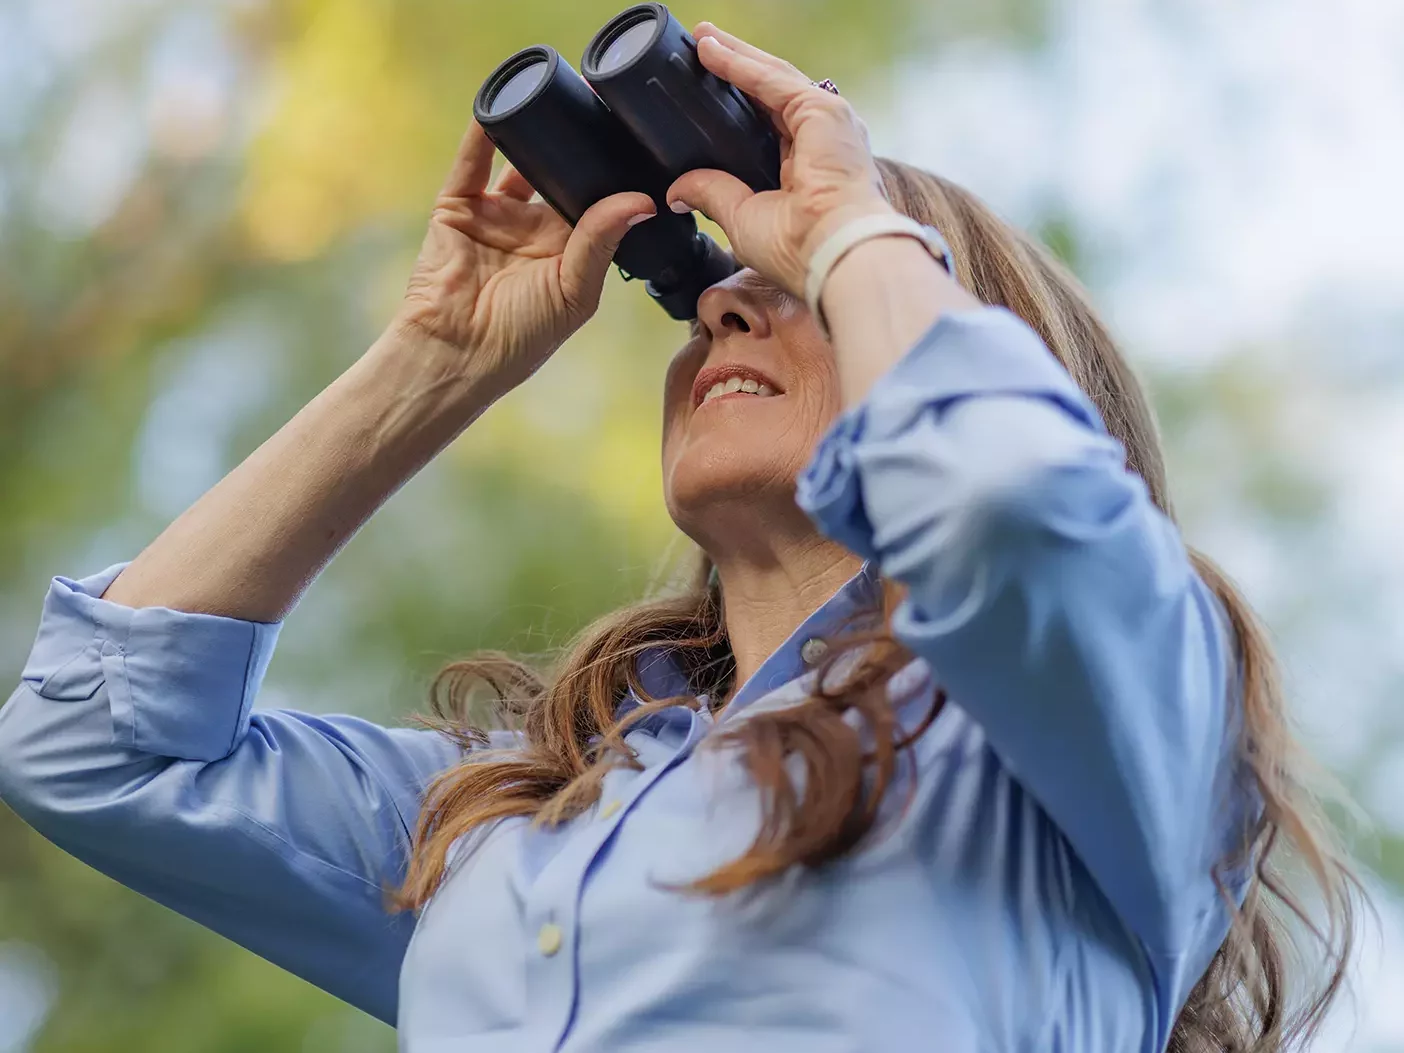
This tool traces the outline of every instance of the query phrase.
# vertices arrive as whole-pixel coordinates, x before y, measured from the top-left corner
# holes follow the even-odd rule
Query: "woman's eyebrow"
[[[780,287],[757,273],[751,272],[740,276],[736,283],[736,290],[744,295],[749,295],[764,305],[777,310],[787,308],[796,302],[796,298]]]

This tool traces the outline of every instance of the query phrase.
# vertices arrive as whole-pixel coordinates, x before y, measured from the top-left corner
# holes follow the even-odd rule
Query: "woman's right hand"
[[[535,191],[511,165],[505,167],[492,189],[488,188],[495,147],[475,120],[464,137],[447,181],[435,205],[429,228],[392,329],[413,339],[427,338],[447,345],[462,357],[465,372],[497,398],[525,380],[596,311],[611,257],[630,226],[655,214],[654,201],[644,193],[622,193],[603,199],[587,210],[573,229],[546,202],[532,200]]]

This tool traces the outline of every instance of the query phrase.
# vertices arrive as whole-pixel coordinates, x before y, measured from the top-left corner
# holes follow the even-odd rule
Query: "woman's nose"
[[[698,301],[698,320],[705,327],[714,341],[738,334],[748,334],[758,337],[769,335],[769,322],[766,312],[762,306],[731,285],[733,278],[712,286],[703,292]]]

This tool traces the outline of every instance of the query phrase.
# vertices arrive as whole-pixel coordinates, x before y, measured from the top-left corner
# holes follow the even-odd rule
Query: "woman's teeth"
[[[702,400],[702,404],[722,395],[739,392],[766,397],[771,396],[777,393],[769,385],[759,382],[752,378],[742,378],[734,376],[725,381],[715,384],[707,391]]]

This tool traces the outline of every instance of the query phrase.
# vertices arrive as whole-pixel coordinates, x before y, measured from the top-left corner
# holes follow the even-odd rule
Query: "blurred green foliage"
[[[125,5],[84,52],[50,61],[0,143],[0,574],[0,680],[15,680],[51,573],[85,574],[131,554],[351,361],[383,325],[406,276],[428,208],[486,71],[518,46],[550,41],[570,59],[623,0],[527,0],[491,5],[450,0],[302,0],[181,4],[150,1]],[[289,622],[263,701],[396,720],[422,704],[427,679],[446,658],[483,646],[545,651],[596,615],[640,595],[668,560],[686,552],[662,509],[657,462],[659,381],[679,332],[640,293],[613,280],[601,315],[528,386],[504,401],[387,507],[333,564]],[[34,1048],[42,1053],[272,1053],[391,1050],[390,1030],[73,862],[0,809],[0,938],[37,946],[57,967],[56,1001]],[[859,92],[893,62],[982,34],[1034,44],[1042,29],[1037,0],[689,0],[674,7],[685,21],[705,16]],[[108,209],[87,224],[62,218],[85,202],[53,197],[53,170],[71,144],[74,115],[103,105],[140,114],[137,170]],[[1265,514],[1286,523],[1311,514],[1322,498],[1294,467],[1273,460],[1265,431],[1247,486]],[[223,97],[204,109],[160,94],[150,71],[188,38],[218,58]],[[1193,437],[1205,391],[1167,383],[1160,398],[1167,423]],[[1048,216],[1046,232],[1057,251],[1078,266],[1077,232],[1066,216]],[[1251,377],[1213,380],[1225,404],[1252,408]]]
[[[6,206],[0,242],[0,496],[0,678],[14,682],[51,572],[86,573],[133,554],[172,517],[351,361],[388,317],[482,76],[516,47],[550,41],[572,60],[620,2],[528,0],[490,6],[443,0],[298,0],[280,5],[132,3],[78,56],[57,54],[0,150]],[[428,677],[447,658],[483,646],[547,650],[597,614],[640,595],[679,543],[659,499],[657,394],[665,361],[680,335],[654,307],[614,280],[602,317],[526,389],[506,401],[400,495],[336,561],[290,622],[263,701],[397,719],[422,705]],[[390,1030],[75,863],[0,809],[0,938],[38,946],[56,965],[57,999],[34,1048],[45,1053],[390,1050]],[[845,83],[943,33],[1028,31],[1032,5],[794,0],[714,3],[676,5],[685,21],[704,15]],[[109,210],[88,225],[63,215],[92,213],[87,201],[55,201],[49,187],[85,107],[138,113],[139,169]],[[221,66],[223,99],[207,113],[156,94],[151,69],[191,39]]]

